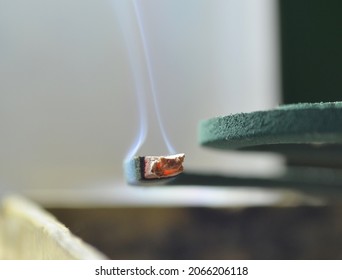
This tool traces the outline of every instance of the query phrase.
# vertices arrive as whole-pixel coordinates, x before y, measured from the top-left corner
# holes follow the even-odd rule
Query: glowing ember
[[[166,178],[175,176],[179,174],[183,171],[183,163],[185,156],[184,154],[175,154],[177,155],[161,156],[145,156],[144,159],[145,166],[144,171],[144,178],[149,179],[155,179]]]

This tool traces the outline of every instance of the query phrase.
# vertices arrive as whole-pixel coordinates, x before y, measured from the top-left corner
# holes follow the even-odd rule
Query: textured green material
[[[211,147],[223,149],[251,149],[267,151],[268,150],[289,153],[320,151],[326,152],[337,151],[342,152],[342,133],[342,102],[333,102],[329,103],[307,103],[287,105],[281,106],[273,110],[248,113],[243,113],[214,118],[200,122],[199,141],[201,145]]]
[[[143,179],[141,168],[141,157],[138,157],[138,156],[124,162],[124,171],[127,183],[131,185],[136,185],[140,183]]]

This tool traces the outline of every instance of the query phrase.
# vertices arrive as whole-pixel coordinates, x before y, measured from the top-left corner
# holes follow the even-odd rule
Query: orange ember
[[[145,159],[145,172],[144,177],[148,179],[158,178],[162,178],[175,176],[182,172],[183,170],[183,166],[182,166],[184,159],[184,154],[176,154],[178,155],[162,156],[146,156]]]

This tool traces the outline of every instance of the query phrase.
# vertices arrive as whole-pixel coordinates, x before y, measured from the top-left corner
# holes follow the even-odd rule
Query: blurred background
[[[50,208],[52,212],[72,226],[70,210],[66,215],[59,206],[147,206],[238,206],[277,205],[283,201],[282,194],[245,189],[212,190],[189,187],[177,189],[143,189],[127,186],[123,176],[122,161],[132,146],[139,130],[139,116],[134,77],[124,37],[130,30],[121,19],[134,19],[135,15],[129,1],[109,0],[104,1],[76,0],[71,1],[15,0],[0,0],[0,126],[1,130],[0,153],[0,194],[15,192],[24,194]],[[340,69],[341,62],[340,1],[297,1],[247,0],[243,1],[205,0],[145,0],[140,2],[139,11],[150,53],[158,104],[167,135],[175,150],[186,154],[185,168],[192,170],[226,172],[239,175],[266,175],[279,174],[283,171],[284,159],[277,155],[214,151],[199,147],[197,140],[197,128],[200,120],[233,113],[269,109],[283,103],[338,101],[341,92]],[[137,154],[167,153],[155,119],[149,115],[149,128],[146,141]],[[153,110],[150,92],[146,90],[146,109]],[[80,235],[85,232],[79,224],[73,228]],[[141,68],[142,78],[146,84],[146,68]],[[125,13],[118,14],[117,7],[125,6]],[[269,256],[278,256],[271,247]],[[207,214],[208,222],[217,214]],[[237,222],[236,234],[243,225]],[[299,209],[304,212],[303,219],[312,214]],[[131,36],[139,37],[136,29]],[[104,219],[112,219],[102,212]],[[268,224],[271,218],[263,216]],[[240,257],[255,256],[246,253]]]
[[[136,18],[129,1],[24,1],[1,1],[0,12],[1,40],[0,89],[1,119],[1,180],[12,187],[38,188],[59,188],[82,187],[118,179],[123,180],[122,160],[136,138],[139,123],[133,73],[130,67],[128,53],[124,40],[125,33],[130,31],[125,22],[120,29],[120,19],[114,7],[126,6],[122,17]],[[165,129],[175,150],[186,154],[186,168],[230,170],[234,172],[270,172],[275,160],[247,155],[224,154],[200,148],[197,142],[197,127],[200,120],[220,115],[271,108],[280,103],[278,4],[274,1],[191,1],[143,1],[140,11],[150,51],[158,102]],[[149,118],[150,126],[145,144],[137,154],[168,154],[154,120]],[[147,104],[149,110],[153,110],[151,97],[147,89]],[[139,39],[139,34],[135,32],[132,36]]]

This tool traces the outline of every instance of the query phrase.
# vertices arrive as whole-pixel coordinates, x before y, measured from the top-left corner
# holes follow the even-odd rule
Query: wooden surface
[[[33,203],[18,197],[8,197],[3,200],[0,218],[0,257],[3,259],[105,259],[104,255],[72,234],[68,229],[49,213]]]
[[[103,252],[111,259],[342,259],[342,205],[330,206],[270,207],[230,208],[210,208],[198,207],[176,208],[150,207],[120,208],[116,207],[108,208],[53,208],[47,209],[64,223],[77,235]]]
[[[0,257],[10,259],[98,259],[105,258],[102,252],[111,259],[342,259],[342,204],[323,206],[274,207],[220,208],[196,207],[80,207],[76,208],[50,207],[45,210],[25,200],[16,198],[8,198],[2,204],[0,219]],[[80,237],[83,241],[73,235]]]

